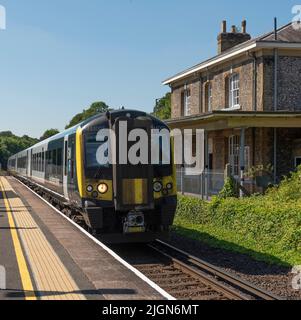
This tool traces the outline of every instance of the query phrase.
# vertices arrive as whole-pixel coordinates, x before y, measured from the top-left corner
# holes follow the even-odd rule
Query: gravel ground
[[[170,244],[212,264],[258,286],[280,297],[291,300],[301,300],[301,290],[297,291],[292,289],[292,280],[294,276],[291,272],[291,268],[288,268],[257,261],[246,255],[232,252],[220,249],[212,248],[207,245],[194,240],[183,237],[175,233],[173,233],[170,240]]]

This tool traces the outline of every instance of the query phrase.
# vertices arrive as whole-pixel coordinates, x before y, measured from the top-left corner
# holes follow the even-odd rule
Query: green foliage
[[[266,175],[271,177],[272,176],[274,171],[274,167],[270,164],[266,165],[260,165],[252,167],[251,167],[247,173],[247,176],[250,178],[254,179],[259,176],[263,176]]]
[[[166,120],[171,118],[171,93],[167,93],[164,97],[156,101],[156,105],[154,108],[154,110],[153,115],[158,118],[162,120]]]
[[[3,168],[6,169],[8,158],[13,155],[21,151],[30,147],[38,142],[38,140],[27,136],[19,137],[14,135],[10,132],[1,132],[0,135],[0,164],[1,162]]]
[[[110,108],[106,103],[102,102],[95,102],[91,104],[91,105],[87,110],[83,110],[83,112],[78,114],[72,118],[72,119],[68,125],[67,124],[66,129],[70,128],[80,123],[97,114],[104,113],[110,110]]]
[[[237,197],[238,195],[238,189],[235,181],[231,176],[230,178],[226,178],[228,179],[226,180],[223,188],[219,194],[219,198],[220,197],[224,199],[233,197]]]
[[[241,251],[242,247],[257,259],[284,264],[295,265],[301,264],[301,166],[298,171],[287,178],[277,187],[271,188],[266,195],[262,195],[239,199],[231,198],[216,197],[209,203],[203,201],[199,199],[187,197],[179,197],[179,204],[177,212],[176,227],[189,228],[192,234],[198,233],[200,239],[208,242],[212,241],[208,240],[208,232],[210,235],[209,239],[220,239],[219,243],[228,243],[227,249],[237,250]],[[203,236],[205,232],[207,236]]]
[[[47,139],[59,133],[59,130],[55,129],[48,129],[50,130],[46,130],[40,139],[42,141]]]

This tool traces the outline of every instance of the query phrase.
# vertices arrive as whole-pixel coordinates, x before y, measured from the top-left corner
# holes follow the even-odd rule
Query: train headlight
[[[104,194],[108,191],[108,187],[107,184],[103,183],[102,183],[98,185],[98,190],[100,194]]]
[[[92,187],[91,185],[87,186],[87,190],[86,188],[87,192],[91,193],[93,190],[93,186]]]
[[[172,190],[173,188],[173,184],[172,183],[168,183],[166,186],[167,190]]]
[[[158,193],[162,191],[163,187],[162,183],[158,181],[154,183],[153,186],[153,190]]]

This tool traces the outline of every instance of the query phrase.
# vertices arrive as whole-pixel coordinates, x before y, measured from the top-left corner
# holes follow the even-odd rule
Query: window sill
[[[221,110],[223,111],[232,111],[241,110],[241,106],[239,104],[238,106],[231,107],[229,108],[225,108]]]

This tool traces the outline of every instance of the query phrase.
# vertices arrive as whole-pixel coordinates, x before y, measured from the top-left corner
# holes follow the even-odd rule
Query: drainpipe
[[[257,57],[255,52],[252,53],[248,52],[248,56],[253,59],[253,111],[256,112],[257,112],[257,80],[258,76],[257,69]],[[252,153],[253,157],[252,158],[252,163],[254,167],[256,165],[255,161],[256,143],[256,129],[254,126],[252,129]]]
[[[279,57],[277,48],[275,48],[274,51],[274,112],[278,112],[278,63]],[[274,128],[274,184],[278,183],[277,182],[277,132],[277,128]],[[277,41],[278,39],[278,35],[277,18],[275,18],[274,21],[274,40]]]
[[[210,175],[209,168],[209,144],[208,131],[205,131],[205,182],[205,199],[208,200],[209,200],[209,173]]]
[[[244,173],[245,169],[245,128],[243,128],[241,129],[240,148],[240,183],[241,187],[244,187],[245,183]],[[244,193],[241,188],[240,193],[240,195],[241,199],[244,195]]]

